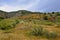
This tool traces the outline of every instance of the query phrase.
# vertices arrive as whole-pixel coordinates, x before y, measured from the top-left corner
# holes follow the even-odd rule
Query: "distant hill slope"
[[[7,18],[19,16],[29,14],[33,13],[32,12],[24,10],[15,11],[11,12],[5,12],[0,10],[0,17]]]
[[[18,10],[20,11],[9,12],[9,17],[19,16],[28,14],[32,13],[32,12],[24,10]]]
[[[24,15],[24,16],[27,15],[28,16],[28,14],[35,14],[36,15],[36,14],[45,14],[41,12],[31,12],[31,11],[27,11],[27,10],[18,10],[19,11],[5,12],[5,11],[2,11],[0,10],[0,17],[3,17],[3,18],[17,17],[17,16],[23,16]],[[50,14],[53,13],[57,14],[58,16],[60,16],[60,12],[51,12]],[[46,13],[45,13],[46,14]],[[49,13],[48,14],[49,14]]]
[[[0,17],[6,18],[7,16],[7,12],[1,11],[0,9]]]

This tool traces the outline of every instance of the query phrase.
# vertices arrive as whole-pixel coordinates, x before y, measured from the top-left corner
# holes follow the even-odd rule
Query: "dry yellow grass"
[[[16,25],[16,26],[12,31],[11,33],[4,33],[1,29],[0,32],[0,40],[49,40],[47,38],[41,37],[31,36],[27,36],[26,32],[32,27],[35,26],[42,26],[42,27],[50,32],[51,31],[58,31],[56,32],[60,34],[60,28],[58,28],[54,25],[51,26],[47,25],[42,25],[34,24],[32,21],[28,22],[21,21],[20,23]],[[60,40],[60,38],[58,37],[54,39],[50,39],[53,40]]]

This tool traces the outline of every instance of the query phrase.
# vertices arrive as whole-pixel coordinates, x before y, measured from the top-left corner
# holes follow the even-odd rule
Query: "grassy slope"
[[[52,40],[60,40],[60,15],[58,18],[59,18],[59,22],[58,20],[55,22],[51,22],[43,20],[38,19],[40,18],[43,19],[40,17],[43,17],[43,15],[40,16],[38,13],[37,15],[35,14],[32,15],[24,16],[19,17],[22,19],[20,19],[20,23],[18,24],[16,24],[15,28],[14,28],[10,30],[11,32],[10,33],[6,33],[2,30],[0,30],[0,40],[48,40],[48,39],[44,37],[41,37],[37,36],[39,37],[35,36],[31,36],[26,33],[29,32],[32,27],[40,27],[41,26],[45,29],[50,32],[52,31],[56,31],[59,35],[59,37],[53,38],[55,39],[49,39]],[[27,20],[25,19],[28,18]],[[30,17],[31,19],[29,19]],[[33,17],[34,19],[32,19]],[[35,19],[35,18],[36,18],[37,19]],[[7,22],[7,24],[8,24],[8,23]]]
[[[16,26],[14,29],[13,28],[11,33],[4,33],[4,32],[0,30],[0,40],[49,40],[46,38],[33,36],[27,36],[26,32],[29,31],[30,28],[35,27],[42,26],[42,27],[50,32],[51,31],[58,31],[56,32],[60,34],[60,28],[56,27],[58,25],[55,24],[51,25],[45,24],[49,22],[46,22],[38,20],[30,20],[32,21],[24,20],[20,20],[20,23],[16,25]],[[60,40],[60,38],[56,37],[58,38],[52,39],[50,40]]]

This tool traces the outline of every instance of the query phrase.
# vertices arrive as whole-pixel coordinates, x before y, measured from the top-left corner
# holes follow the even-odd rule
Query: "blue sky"
[[[0,0],[0,10],[7,11],[7,12],[11,11],[24,10],[35,11],[39,12],[37,11],[42,12],[47,12],[60,11],[60,0]]]

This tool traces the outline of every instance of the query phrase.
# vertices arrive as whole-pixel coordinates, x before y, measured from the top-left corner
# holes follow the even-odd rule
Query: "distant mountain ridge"
[[[30,11],[22,10],[10,12],[1,11],[0,9],[0,17],[8,18],[11,17],[18,16],[26,14],[31,13]]]
[[[33,14],[42,14],[44,12],[33,12],[25,10],[21,10],[9,12],[7,12],[0,10],[0,17],[7,18],[20,16],[24,15]],[[60,12],[51,12],[54,13],[58,13],[59,16],[60,14]],[[45,12],[45,14],[46,14],[46,13]]]

